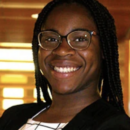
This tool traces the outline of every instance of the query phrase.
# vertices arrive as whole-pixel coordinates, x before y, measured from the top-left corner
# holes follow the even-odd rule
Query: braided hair
[[[77,3],[82,5],[87,9],[88,9],[92,16],[96,24],[97,28],[99,32],[100,42],[104,57],[102,65],[103,67],[103,75],[99,83],[99,87],[101,94],[102,98],[104,99],[114,106],[118,109],[123,110],[123,97],[121,84],[119,71],[118,54],[118,49],[117,42],[116,31],[114,23],[114,20],[106,8],[96,0],[53,0],[45,6],[39,15],[39,16],[35,24],[33,39],[32,43],[33,57],[34,62],[35,66],[35,75],[36,83],[37,95],[37,99],[38,103],[42,103],[41,99],[40,90],[41,88],[43,96],[46,101],[46,103],[51,104],[51,99],[49,95],[48,88],[52,89],[46,78],[41,74],[38,61],[38,49],[39,49],[37,36],[40,31],[42,26],[50,12],[57,6],[64,3],[70,4],[73,3]],[[101,88],[101,82],[103,79],[103,84]]]

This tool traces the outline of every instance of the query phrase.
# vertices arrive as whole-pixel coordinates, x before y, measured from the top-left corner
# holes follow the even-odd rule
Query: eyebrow
[[[73,31],[92,31],[94,30],[90,30],[82,28],[75,28],[77,29],[72,29],[68,34]],[[43,29],[40,31],[52,31],[58,33],[59,33],[59,31],[55,29]]]
[[[58,30],[52,29],[43,29],[40,31],[53,31],[58,33]]]

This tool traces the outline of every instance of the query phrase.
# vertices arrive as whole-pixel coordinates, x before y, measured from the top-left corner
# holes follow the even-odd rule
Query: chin
[[[58,86],[54,87],[52,87],[52,93],[55,93],[61,95],[71,94],[74,93],[74,89],[71,88],[73,87],[63,86],[63,84],[60,88],[60,86],[56,87]]]

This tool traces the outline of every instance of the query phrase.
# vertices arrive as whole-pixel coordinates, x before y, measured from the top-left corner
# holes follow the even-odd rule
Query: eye
[[[76,43],[77,42],[82,42],[87,41],[89,40],[85,37],[79,37],[75,38]]]
[[[50,42],[55,42],[59,41],[55,38],[49,37],[48,39],[47,37],[45,41]]]

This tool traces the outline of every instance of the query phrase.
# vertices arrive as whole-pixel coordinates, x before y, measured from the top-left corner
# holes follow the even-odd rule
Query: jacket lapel
[[[66,127],[63,128],[63,130],[89,130],[93,125],[95,120],[94,116],[96,115],[97,111],[97,106],[100,106],[100,100],[102,99],[100,99],[98,100],[85,108],[74,117],[66,126]]]

